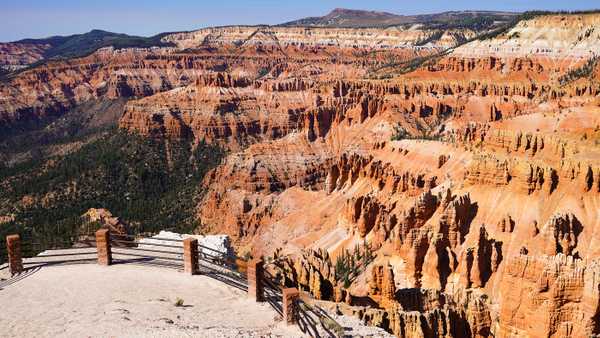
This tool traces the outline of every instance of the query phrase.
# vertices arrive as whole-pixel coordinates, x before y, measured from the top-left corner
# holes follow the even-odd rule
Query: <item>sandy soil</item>
[[[5,281],[0,283],[0,336],[5,337],[304,337],[297,326],[287,326],[281,322],[276,313],[268,304],[256,303],[248,299],[245,292],[205,276],[188,276],[173,269],[132,265],[117,265],[106,267],[90,264],[61,266],[49,266],[31,270],[15,282]],[[178,307],[174,304],[179,297],[184,300],[184,306]]]

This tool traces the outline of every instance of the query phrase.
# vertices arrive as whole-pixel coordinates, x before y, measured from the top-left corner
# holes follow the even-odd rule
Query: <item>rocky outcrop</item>
[[[275,262],[276,272],[283,285],[293,286],[306,291],[313,295],[317,299],[337,299],[340,301],[345,298],[344,295],[346,291],[341,289],[337,284],[335,277],[335,271],[328,253],[322,250],[315,251],[305,251],[301,256],[294,258],[289,258],[285,257]]]
[[[467,294],[448,295],[435,289],[402,289],[395,291],[395,286],[391,288],[388,279],[393,280],[393,272],[389,266],[374,266],[372,274],[370,296],[378,302],[383,310],[370,310],[365,312],[362,319],[369,323],[383,327],[401,337],[444,337],[448,336],[457,337],[461,336],[484,337],[490,335],[491,323],[490,311],[484,297]],[[394,295],[390,296],[391,290],[394,290]]]
[[[447,238],[451,248],[455,248],[464,242],[465,237],[470,230],[470,226],[473,219],[477,213],[477,204],[472,202],[469,195],[465,195],[454,197],[449,203],[445,209],[440,219],[437,232],[443,234],[445,238]],[[447,196],[451,196],[451,192],[447,191]]]
[[[303,112],[312,107],[315,98],[307,97],[301,92],[282,93],[268,92],[250,87],[234,88],[203,86],[190,86],[154,96],[128,104],[120,121],[120,127],[154,137],[182,139],[189,138],[227,145],[242,145],[254,141],[280,138],[299,128],[299,122]]]
[[[600,169],[584,164],[565,161],[560,162],[560,167],[556,168],[534,160],[528,160],[520,158],[510,159],[500,159],[494,156],[486,155],[476,157],[466,172],[465,179],[467,183],[473,185],[508,186],[522,193],[531,194],[537,192],[542,192],[549,195],[559,188],[568,185],[577,184],[582,192],[598,192],[597,188],[600,176],[593,174]]]
[[[369,294],[380,299],[380,303],[387,304],[395,301],[396,297],[396,289],[394,275],[392,268],[388,265],[389,266],[375,266],[372,270],[370,285],[370,289]]]
[[[130,233],[130,226],[124,223],[117,217],[113,216],[111,212],[105,209],[98,209],[92,208],[82,215],[82,219],[84,223],[81,228],[82,235],[89,236],[93,235],[93,232],[98,228],[107,228],[111,233],[119,235],[126,235]]]
[[[48,44],[18,43],[0,43],[0,68],[15,70],[41,60],[43,59],[44,51],[52,47]]]
[[[476,157],[474,160],[468,170],[465,179],[466,182],[474,185],[481,184],[499,186],[507,185],[512,180],[512,176],[510,173],[508,163],[495,158]]]
[[[527,334],[531,336],[564,337],[581,337],[599,334],[598,319],[599,298],[598,265],[596,261],[586,264],[582,260],[561,254],[554,256],[539,256],[535,257],[522,255],[509,260],[506,267],[500,286],[503,297],[499,314],[500,335],[518,335]]]
[[[390,30],[375,28],[361,28],[287,27],[253,27],[235,26],[231,27],[207,28],[191,32],[177,33],[166,36],[163,41],[176,43],[180,48],[199,48],[208,42],[219,45],[236,45],[243,47],[256,45],[273,46],[280,48],[291,46],[321,47],[332,46],[339,48],[370,48],[383,49],[400,48],[417,44],[432,35],[433,32],[418,28],[408,29],[400,27]],[[439,39],[438,41],[432,40],[431,47],[451,47],[459,41],[450,39]],[[467,29],[449,31],[448,35],[461,34],[467,37],[475,35],[473,31]]]
[[[501,232],[507,232],[512,233],[514,230],[515,226],[515,222],[511,217],[511,216],[507,214],[507,215],[498,222],[497,226],[497,230]]]
[[[542,243],[543,247],[542,253],[551,256],[561,253],[565,255],[572,255],[577,254],[576,250],[579,236],[583,230],[583,226],[574,214],[556,214],[542,227],[539,238]]]
[[[348,201],[348,207],[349,221],[356,224],[359,235],[364,238],[374,227],[382,207],[377,201],[377,200],[369,196],[362,196]]]
[[[409,172],[400,172],[388,163],[379,160],[375,160],[371,157],[364,157],[357,154],[350,154],[350,155],[343,153],[338,162],[333,164],[327,175],[326,183],[326,190],[330,193],[337,189],[341,189],[345,186],[349,186],[355,183],[358,178],[367,178],[380,190],[389,190],[392,194],[401,192],[404,193],[417,194],[426,187],[433,188],[435,185],[435,177],[428,177],[424,174]]]
[[[497,271],[500,264],[503,258],[502,253],[502,243],[488,238],[488,234],[484,226],[481,226],[479,230],[479,237],[476,246],[467,248],[464,252],[459,266],[460,282],[465,288],[475,288],[484,287],[493,273]]]
[[[456,50],[455,55],[464,56],[474,56],[483,54],[492,55],[496,57],[506,57],[518,55],[524,55],[543,56],[549,58],[562,58],[566,57],[583,58],[598,54],[597,47],[593,42],[598,36],[597,27],[600,22],[598,16],[594,14],[582,14],[580,15],[541,15],[528,20],[523,20],[506,32],[486,41],[477,41],[460,47]],[[540,36],[545,37],[540,40]]]

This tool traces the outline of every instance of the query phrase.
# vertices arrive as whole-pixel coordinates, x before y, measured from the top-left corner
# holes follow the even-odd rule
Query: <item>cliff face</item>
[[[535,57],[520,52],[505,56],[483,51],[465,56],[460,50],[404,76],[386,81],[343,80],[310,87],[316,98],[314,105],[307,104],[288,133],[269,142],[252,145],[239,154],[233,155],[205,181],[210,191],[199,209],[199,218],[220,229],[230,229],[240,248],[250,247],[268,254],[278,247],[293,255],[304,249],[328,249],[327,255],[305,251],[282,268],[289,284],[300,285],[318,298],[361,304],[357,299],[371,298],[378,308],[359,313],[365,320],[402,336],[528,336],[580,337],[596,333],[597,281],[584,276],[596,266],[597,215],[600,172],[598,157],[598,87],[586,77],[564,84],[558,78],[582,64],[579,57],[559,54]],[[331,271],[344,251],[366,241],[377,254],[374,262],[360,268],[347,290]],[[401,303],[406,299],[419,299],[403,290],[416,287],[426,294],[438,292],[439,296],[416,310]],[[521,273],[518,266],[536,264],[535,272]],[[460,47],[479,49],[479,42]],[[544,287],[528,285],[546,279]],[[529,321],[530,316],[540,316],[540,320]]]
[[[348,48],[342,49],[324,44],[316,46],[294,45],[283,47],[259,43],[246,46],[226,45],[216,42],[191,51],[171,48],[151,49],[118,49],[106,48],[86,57],[64,61],[50,61],[41,66],[23,71],[3,81],[0,87],[0,122],[4,125],[61,115],[67,110],[87,101],[97,99],[134,98],[145,97],[175,89],[169,96],[178,103],[177,92],[186,86],[209,87],[254,87],[269,91],[307,91],[314,87],[319,79],[343,77],[353,78],[362,77],[368,69],[384,63],[387,59],[405,60],[435,52],[435,48],[420,49],[408,46],[387,51],[370,48]],[[153,104],[151,99],[133,105]],[[332,53],[339,53],[337,58],[331,58]],[[226,106],[221,111],[226,112]]]
[[[254,27],[232,26],[220,28],[208,28],[190,32],[173,34],[165,37],[164,41],[176,43],[179,48],[197,48],[206,44],[234,45],[242,47],[250,45],[276,46],[282,48],[292,46],[308,46],[312,47],[327,46],[333,46],[339,48],[370,48],[383,49],[407,47],[413,46],[425,41],[432,41],[428,47],[454,47],[462,39],[470,39],[477,33],[470,29],[456,29],[441,31],[449,36],[441,39],[435,30],[400,26],[387,28],[344,28],[290,27]]]
[[[273,92],[251,87],[190,86],[136,101],[129,104],[120,123],[121,127],[157,137],[185,138],[192,135],[196,138],[212,142],[226,140],[233,144],[255,140],[280,138],[297,128],[302,112],[315,105],[316,96],[297,91],[293,92]]]
[[[44,51],[51,47],[47,44],[14,43],[0,43],[0,67],[8,69],[13,69],[13,68],[27,65],[43,59],[43,55]]]
[[[600,70],[591,55],[597,53],[598,15],[554,15],[523,21],[506,33],[484,41],[473,41],[421,65],[413,72],[385,80],[365,79],[371,73],[418,56],[430,55],[452,44],[433,43],[426,48],[415,45],[431,33],[425,30],[240,27],[213,28],[165,36],[178,48],[102,50],[88,57],[64,62],[56,62],[24,72],[0,87],[2,122],[59,112],[93,97],[131,97],[118,124],[123,129],[156,139],[181,139],[219,144],[230,151],[225,160],[204,178],[205,195],[196,208],[202,231],[230,234],[239,252],[285,257],[278,270],[286,284],[300,286],[318,298],[370,307],[359,314],[364,320],[399,335],[419,337],[512,336],[583,337],[598,333],[599,281],[594,277],[598,262],[600,174],[600,88],[596,80]],[[347,259],[359,246],[360,251],[351,268]]]
[[[595,42],[600,35],[596,28],[600,23],[600,17],[596,14],[585,14],[581,15],[544,15],[520,22],[514,27],[506,32],[490,40],[482,40],[457,48],[454,54],[462,56],[478,56],[482,54],[489,54],[502,57],[519,56],[533,56],[545,58],[586,58],[597,54],[597,46]]]
[[[548,335],[559,337],[571,336],[578,337],[591,336],[599,333],[598,322],[598,301],[599,297],[597,276],[598,272],[597,262],[588,263],[562,254],[554,256],[533,257],[529,256],[518,256],[511,259],[505,267],[505,273],[500,284],[500,289],[505,295],[506,301],[501,305],[499,321],[503,324],[499,333],[503,335],[520,335],[527,334],[531,336]]]

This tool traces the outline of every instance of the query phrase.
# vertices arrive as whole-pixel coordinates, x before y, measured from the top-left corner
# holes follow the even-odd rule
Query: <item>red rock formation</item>
[[[382,301],[391,301],[395,300],[395,296],[396,290],[394,276],[391,266],[385,266],[383,270],[382,282],[381,289],[381,293]]]
[[[127,235],[130,229],[128,225],[123,223],[118,217],[114,217],[110,211],[103,209],[95,209],[91,208],[82,217],[85,223],[82,227],[82,234],[88,236],[92,235],[95,230],[99,227],[107,229],[114,234]]]
[[[576,249],[578,242],[578,237],[581,233],[583,229],[582,225],[576,217],[572,214],[556,214],[542,227],[539,239],[542,243],[543,248],[541,253],[551,256],[561,253],[568,255],[572,255],[576,253]]]
[[[455,299],[435,289],[405,289],[395,292],[395,298],[390,298],[381,294],[382,290],[386,288],[385,278],[381,278],[385,271],[391,271],[391,267],[377,266],[373,270],[373,277],[370,295],[379,301],[387,316],[387,321],[382,321],[383,311],[367,311],[364,315],[363,320],[387,328],[397,336],[406,337],[428,337],[463,336],[484,337],[489,336],[491,327],[490,311],[483,297],[471,294],[463,295],[458,295]]]
[[[32,63],[42,60],[44,51],[51,47],[49,44],[12,43],[0,43],[0,66],[16,68],[26,66]]]
[[[461,280],[461,284],[466,288],[475,288],[484,287],[487,282],[490,278],[493,272],[497,271],[498,267],[502,260],[502,243],[488,238],[488,234],[484,226],[481,226],[479,230],[479,237],[475,247],[469,247],[465,252],[464,257],[461,261],[459,268]]]
[[[477,212],[477,205],[472,203],[469,194],[453,198],[445,209],[440,219],[438,232],[443,234],[448,240],[451,248],[454,248],[463,243],[466,235],[469,232],[471,223]]]
[[[579,303],[584,284],[565,284],[557,276],[551,296],[545,291],[530,292],[527,273],[513,273],[515,262],[522,252],[536,260],[547,255],[565,254],[593,259],[598,257],[595,213],[600,179],[599,156],[590,135],[600,136],[594,130],[600,121],[596,116],[599,87],[582,80],[563,86],[547,76],[548,72],[565,73],[570,63],[561,59],[529,58],[525,55],[461,55],[456,52],[411,73],[385,81],[335,80],[311,77],[315,82],[277,78],[266,79],[243,90],[264,90],[274,101],[253,97],[258,106],[270,106],[272,111],[290,107],[299,108],[290,113],[279,113],[296,124],[277,137],[254,133],[251,142],[259,142],[238,153],[233,153],[206,181],[209,192],[200,207],[200,219],[236,236],[240,246],[259,243],[266,252],[275,242],[293,254],[304,248],[327,248],[333,256],[358,242],[367,241],[378,254],[379,264],[391,264],[389,270],[378,266],[355,279],[347,293],[328,278],[331,267],[321,269],[320,263],[289,263],[292,280],[318,297],[357,304],[368,296],[380,307],[363,312],[362,318],[402,336],[506,336],[510,335],[581,336],[596,329],[597,298],[589,297],[585,306]],[[420,300],[421,306],[412,305],[405,299],[413,289],[444,294],[431,301]],[[549,318],[530,324],[523,318],[549,312]],[[573,318],[586,318],[588,324],[572,323]],[[580,260],[582,270],[594,264]],[[295,95],[311,98],[290,100]],[[545,272],[536,273],[537,281]]]
[[[599,286],[597,278],[598,272],[598,265],[594,263],[587,265],[581,260],[561,254],[555,256],[520,256],[511,258],[507,265],[500,286],[503,297],[499,315],[500,335],[521,335],[559,337],[581,337],[594,335],[599,333],[598,322]]]

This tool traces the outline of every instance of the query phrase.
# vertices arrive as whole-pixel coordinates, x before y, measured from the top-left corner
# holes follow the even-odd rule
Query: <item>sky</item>
[[[0,41],[13,41],[25,38],[40,38],[55,35],[67,35],[87,32],[93,29],[101,29],[114,32],[148,36],[163,32],[192,30],[209,26],[244,24],[275,24],[310,16],[321,16],[336,8],[375,10],[407,15],[439,12],[451,10],[488,10],[523,11],[535,9],[554,10],[578,10],[600,8],[600,2],[596,0],[506,0],[497,1],[483,0],[374,0],[365,1],[305,0],[149,0],[0,0]]]

